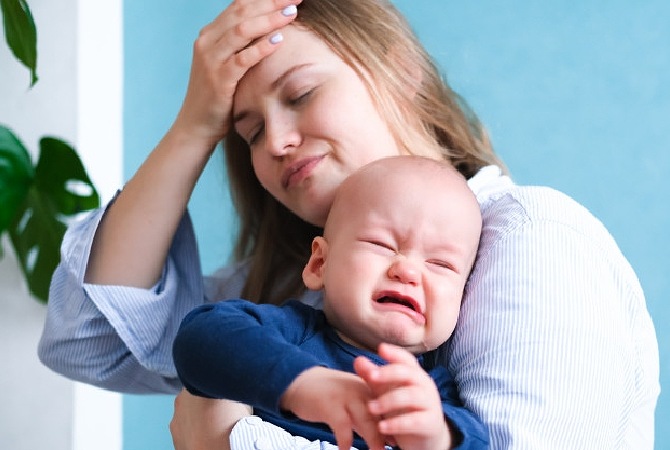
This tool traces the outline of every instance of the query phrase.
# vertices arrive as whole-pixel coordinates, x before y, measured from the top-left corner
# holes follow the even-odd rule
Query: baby
[[[383,449],[386,444],[408,449],[488,448],[488,434],[478,418],[461,404],[453,381],[445,368],[436,364],[435,349],[449,338],[455,326],[468,276],[475,262],[481,228],[480,206],[461,175],[445,162],[414,156],[384,158],[369,164],[350,176],[339,188],[322,235],[313,240],[311,256],[302,273],[306,287],[324,292],[323,311],[292,300],[281,307],[233,299],[199,307],[185,317],[174,344],[174,360],[180,377],[188,391],[197,395],[235,400],[253,406],[255,414],[294,435],[337,444],[339,449],[360,448]]]

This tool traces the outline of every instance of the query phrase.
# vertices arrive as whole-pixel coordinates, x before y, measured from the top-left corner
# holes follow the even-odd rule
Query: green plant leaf
[[[38,81],[37,72],[37,33],[32,14],[26,0],[0,0],[0,9],[2,13],[5,37],[7,43],[12,52],[17,59],[30,70],[31,76],[31,88]]]
[[[6,229],[17,213],[26,196],[34,178],[34,171],[30,155],[17,137],[7,128],[0,125],[0,234]]]
[[[60,248],[68,219],[73,218],[78,214],[98,207],[100,203],[99,196],[85,170],[75,150],[62,140],[47,137],[40,140],[40,156],[35,171],[34,183],[29,190],[19,214],[11,224],[9,231],[11,241],[30,290],[37,299],[46,303],[51,276],[60,259]]]
[[[67,226],[60,221],[49,210],[49,203],[39,191],[33,185],[30,189],[25,201],[22,206],[21,214],[17,221],[13,222],[9,230],[10,240],[29,289],[33,296],[43,303],[47,303],[49,286],[53,272],[60,260],[59,249]]]
[[[55,212],[68,217],[99,207],[100,202],[99,196],[84,167],[76,151],[68,144],[62,140],[51,137],[43,137],[40,142],[40,157],[35,170],[35,183],[40,192],[53,203]]]

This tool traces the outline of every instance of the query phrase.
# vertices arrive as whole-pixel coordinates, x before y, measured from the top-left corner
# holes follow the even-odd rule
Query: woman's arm
[[[187,221],[184,211],[194,186],[215,146],[227,132],[234,88],[247,69],[272,52],[276,46],[263,38],[248,46],[250,41],[280,28],[295,18],[281,14],[283,7],[300,0],[258,1],[254,8],[248,7],[252,0],[239,0],[234,2],[203,30],[195,44],[189,86],[183,105],[172,127],[111,205],[86,224],[72,226],[63,245],[61,263],[54,274],[50,291],[47,319],[38,352],[42,361],[54,370],[70,378],[124,392],[177,392],[180,387],[172,361],[171,344],[180,321],[187,312],[204,301],[199,260],[192,237],[180,237]],[[249,26],[237,27],[247,21]]]
[[[106,214],[97,230],[86,272],[85,282],[93,284],[118,285],[149,288],[159,280],[173,237],[195,185],[216,145],[229,131],[234,91],[238,82],[248,69],[273,52],[277,46],[264,37],[291,22],[296,15],[285,16],[281,12],[284,6],[298,1],[273,2],[268,0],[250,8],[247,1],[235,1],[211,23],[204,27],[194,45],[192,65],[187,93],[178,116],[169,131],[126,185]]]
[[[180,321],[187,312],[206,301],[207,292],[203,293],[203,280],[192,227],[187,214],[182,220],[169,253],[166,267],[159,282],[150,289],[88,284],[83,282],[84,270],[97,224],[104,211],[100,210],[68,228],[63,242],[60,263],[52,278],[46,320],[38,348],[39,359],[51,369],[69,378],[115,391],[138,393],[154,392],[177,393],[181,387],[171,359],[171,344]],[[239,288],[244,271],[231,267],[228,273],[221,272],[217,281],[205,279],[210,290],[219,285]]]
[[[175,450],[231,450],[230,434],[233,428],[239,420],[252,414],[252,409],[246,405],[228,400],[216,400],[192,395],[183,389],[174,400],[174,414],[170,424],[170,430]]]
[[[198,141],[178,126],[173,127],[125,186],[116,199],[106,212],[96,232],[85,276],[85,283],[104,285],[118,285],[142,288],[150,288],[157,283],[164,267],[168,251],[177,227],[183,215],[194,186],[214,148],[215,142],[207,143]]]

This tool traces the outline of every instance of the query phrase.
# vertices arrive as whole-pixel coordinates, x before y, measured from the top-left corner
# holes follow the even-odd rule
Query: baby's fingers
[[[338,450],[350,450],[353,444],[353,433],[351,428],[345,427],[339,427],[335,428],[332,428],[333,433],[337,442]]]
[[[369,358],[362,356],[358,356],[354,361],[354,369],[357,375],[369,384],[375,380],[378,375],[379,366],[375,365]]]
[[[433,417],[425,412],[415,412],[386,418],[380,421],[378,425],[379,431],[387,435],[399,437],[405,435],[421,435],[426,434],[437,427],[442,425],[438,423],[432,424]]]
[[[349,412],[352,422],[343,417],[338,421],[329,423],[335,437],[337,444],[339,450],[349,450],[353,445],[353,430],[364,439],[370,450],[384,450],[384,439],[378,430],[377,421],[373,419],[366,411],[361,411],[361,415],[351,411]]]
[[[347,407],[348,413],[353,423],[353,428],[355,432],[363,438],[371,450],[384,450],[384,437],[378,432],[378,425],[379,417],[369,413],[366,400],[359,402],[350,402]],[[341,443],[338,438],[338,445]]]

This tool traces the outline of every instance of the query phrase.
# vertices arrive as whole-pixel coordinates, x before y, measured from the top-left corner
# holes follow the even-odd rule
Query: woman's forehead
[[[335,60],[341,60],[328,46],[323,40],[310,31],[302,27],[291,25],[282,29],[283,40],[275,52],[265,58],[256,65],[247,71],[238,84],[237,93],[247,89],[257,93],[259,87],[264,85],[270,87],[276,80],[293,67],[308,64],[320,64]]]

